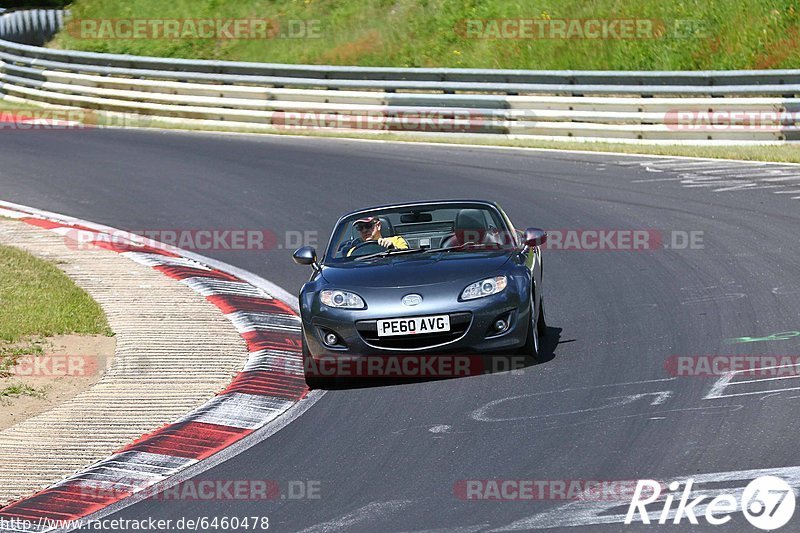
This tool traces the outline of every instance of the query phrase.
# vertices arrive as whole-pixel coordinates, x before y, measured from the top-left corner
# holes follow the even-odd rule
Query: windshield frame
[[[420,202],[415,203],[386,205],[369,208],[348,213],[340,217],[336,223],[326,246],[321,264],[327,266],[349,264],[357,258],[350,259],[341,257],[337,258],[333,257],[334,249],[334,243],[340,242],[342,234],[348,229],[345,221],[354,217],[377,216],[382,215],[389,211],[397,211],[417,209],[425,210],[446,209],[481,209],[491,211],[492,217],[503,226],[496,229],[501,232],[507,232],[513,240],[514,246],[519,244],[519,236],[507,216],[497,204],[487,201],[463,200],[448,201]]]

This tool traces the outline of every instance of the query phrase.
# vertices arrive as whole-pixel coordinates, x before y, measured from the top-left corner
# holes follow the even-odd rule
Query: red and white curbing
[[[147,265],[188,286],[218,307],[233,324],[247,343],[249,355],[245,368],[237,374],[228,387],[204,405],[174,422],[146,435],[82,472],[77,473],[30,497],[10,504],[0,510],[0,523],[6,524],[4,531],[52,531],[65,521],[79,520],[149,488],[214,455],[267,425],[286,412],[308,393],[302,370],[299,316],[290,305],[274,297],[262,288],[244,279],[248,275],[233,267],[226,268],[212,259],[205,264],[202,257],[135,235],[87,222],[0,201],[0,216],[10,217],[69,237],[80,230],[82,241],[117,252],[139,263]],[[27,524],[25,529],[8,529],[7,524]],[[286,298],[286,293],[276,288],[275,292]]]

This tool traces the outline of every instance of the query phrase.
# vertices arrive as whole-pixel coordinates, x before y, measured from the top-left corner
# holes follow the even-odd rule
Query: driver
[[[369,216],[357,220],[352,224],[359,233],[360,241],[355,241],[346,256],[351,255],[356,246],[363,242],[372,241],[377,241],[378,244],[386,248],[393,248],[403,250],[408,248],[408,244],[405,239],[401,236],[383,237],[381,233],[381,222],[379,218],[374,216]]]

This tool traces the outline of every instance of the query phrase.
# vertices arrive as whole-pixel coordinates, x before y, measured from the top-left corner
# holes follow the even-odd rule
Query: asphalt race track
[[[0,198],[125,229],[269,229],[284,246],[286,232],[317,232],[320,249],[339,214],[358,207],[410,200],[457,198],[497,199],[518,227],[539,226],[548,229],[656,229],[665,232],[702,232],[702,247],[643,251],[545,250],[544,271],[549,333],[544,349],[548,360],[521,373],[500,373],[468,378],[332,390],[297,420],[254,448],[200,475],[201,480],[303,480],[318,483],[320,498],[272,501],[147,499],[112,516],[136,519],[217,516],[268,516],[273,531],[459,531],[524,530],[560,526],[567,531],[690,530],[685,519],[681,526],[624,526],[612,516],[626,513],[629,500],[572,503],[568,500],[478,501],[458,497],[462,480],[668,480],[695,477],[714,483],[761,476],[743,471],[800,466],[798,441],[800,394],[791,378],[713,388],[717,377],[674,376],[664,368],[671,356],[714,354],[800,354],[800,336],[734,343],[725,340],[800,330],[800,303],[797,201],[766,189],[723,192],[683,187],[675,180],[643,181],[657,176],[622,156],[365,143],[355,141],[111,130],[5,132],[0,139]],[[199,251],[263,276],[295,294],[310,272],[292,262],[286,247],[268,251]],[[756,531],[737,513],[727,525],[695,530]]]

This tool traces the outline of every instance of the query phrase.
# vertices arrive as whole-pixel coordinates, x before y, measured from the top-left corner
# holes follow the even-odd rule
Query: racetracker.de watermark
[[[704,232],[700,230],[668,230],[646,229],[580,229],[571,228],[567,229],[547,229],[548,238],[542,248],[546,250],[585,251],[650,251],[667,249],[678,250],[696,250],[704,248]]]
[[[473,501],[521,501],[554,500],[612,501],[629,501],[633,494],[637,485],[637,480],[600,480],[568,479],[472,479],[457,481],[453,487],[453,493],[458,499]]]
[[[317,358],[307,357],[303,363],[306,375],[322,378],[389,378],[393,379],[404,378],[455,378],[482,375],[492,373],[510,371],[514,373],[522,373],[529,363],[524,356],[490,356],[441,354],[433,355],[409,354],[393,355],[325,356]],[[296,374],[298,370],[295,361],[285,360],[285,371],[290,374]]]
[[[280,39],[317,39],[322,37],[322,24],[320,19],[230,18],[198,18],[194,19],[160,18],[89,18],[85,19],[71,19],[66,22],[65,27],[67,33],[77,39],[108,40],[196,40],[204,39],[217,40],[257,40]]]
[[[5,108],[0,110],[0,131],[48,131],[83,130],[101,128],[119,128],[153,126],[158,122],[152,117],[133,113],[110,111],[99,111],[84,109]]]
[[[13,365],[6,368],[0,368],[0,376],[34,378],[73,377],[86,377],[99,375],[105,369],[109,358],[102,356],[67,354],[44,354],[42,355],[23,355],[16,359]]]
[[[189,479],[163,490],[155,487],[148,487],[136,494],[141,497],[149,500],[170,501],[259,501],[282,500],[318,500],[322,498],[322,484],[319,480],[237,479]],[[129,495],[129,486],[122,484],[109,483],[105,484],[80,484],[80,494],[94,498],[121,498]]]
[[[492,131],[503,126],[503,118],[491,116],[481,112],[465,110],[426,110],[402,111],[364,110],[357,115],[323,112],[277,111],[272,114],[271,123],[275,128],[283,130],[315,130],[334,129],[382,131],[442,132],[479,133]],[[515,118],[520,120],[531,113],[520,113]]]
[[[0,109],[0,131],[7,130],[25,131],[40,130],[84,129],[96,126],[97,115],[93,112],[79,109],[62,110],[44,109],[31,109],[22,108],[18,109]]]
[[[318,242],[318,232],[314,230],[296,230],[274,231],[267,229],[226,229],[220,228],[186,229],[177,228],[163,229],[150,229],[123,231],[99,232],[75,228],[70,228],[64,232],[65,243],[68,248],[79,250],[93,249],[102,244],[125,246],[148,246],[152,248],[168,250],[170,246],[185,250],[200,251],[222,250],[227,251],[266,251],[282,249],[293,249],[305,246],[316,246]]]
[[[284,130],[350,129],[376,131],[458,132],[485,133],[495,132],[504,127],[504,118],[489,116],[479,112],[451,110],[409,111],[392,111],[366,110],[357,115],[322,112],[292,112],[276,111],[263,119],[277,129]],[[99,128],[120,128],[157,126],[161,124],[157,117],[126,112],[86,110],[82,109],[48,109],[9,108],[0,110],[0,130],[21,131],[64,130],[81,130]],[[534,113],[524,110],[511,110],[509,117],[515,120],[528,120],[534,118]],[[252,122],[255,126],[263,122]]]
[[[795,111],[783,109],[726,110],[692,109],[671,109],[664,113],[664,124],[669,130],[696,132],[719,131],[752,131],[779,132],[787,126],[795,126],[800,125],[800,111]]]
[[[734,355],[715,354],[711,355],[672,355],[664,362],[664,367],[668,375],[675,377],[718,377],[733,373],[741,377],[800,377],[800,355]]]
[[[584,18],[580,19],[544,17],[540,18],[505,18],[485,19],[473,18],[460,20],[455,25],[455,32],[461,37],[467,39],[494,40],[643,40],[672,38],[676,39],[709,37],[708,27],[705,21],[696,19],[675,19],[671,20],[639,18]]]

